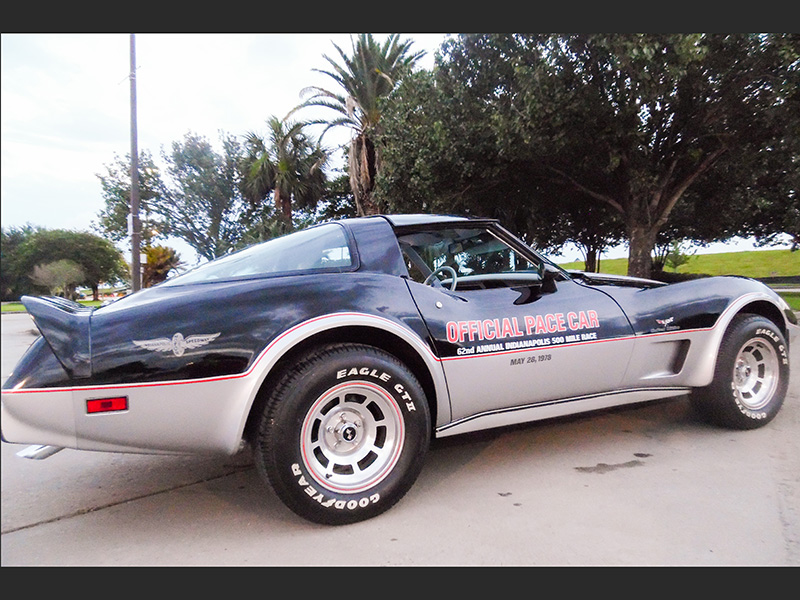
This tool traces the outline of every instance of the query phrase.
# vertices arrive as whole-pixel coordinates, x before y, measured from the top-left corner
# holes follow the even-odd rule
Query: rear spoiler
[[[61,364],[72,378],[86,378],[91,376],[91,354],[90,317],[93,310],[64,298],[23,296],[20,300],[32,317],[36,326]]]

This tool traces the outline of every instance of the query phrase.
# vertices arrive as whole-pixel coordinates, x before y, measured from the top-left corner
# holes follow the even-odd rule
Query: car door
[[[412,244],[422,236],[401,238],[401,247],[407,256],[414,255],[423,272],[426,265],[432,270],[449,260],[458,275],[454,291],[449,289],[452,277],[448,275],[443,285],[433,281],[421,283],[422,275],[409,277],[409,289],[428,328],[444,370],[450,395],[453,421],[488,412],[508,410],[556,399],[569,399],[614,390],[622,382],[633,348],[633,333],[627,318],[617,304],[604,293],[556,274],[553,266],[542,281],[544,264],[534,264],[535,258],[508,258],[520,249],[506,249],[498,259],[497,249],[507,242],[496,244],[490,260],[483,260],[479,268],[473,268],[479,260],[469,254],[468,244],[451,238],[472,234],[461,231],[438,231],[437,236],[451,239],[443,245],[456,250],[447,257],[440,251]],[[484,231],[480,247],[486,248],[488,236]],[[493,261],[502,268],[486,268]]]

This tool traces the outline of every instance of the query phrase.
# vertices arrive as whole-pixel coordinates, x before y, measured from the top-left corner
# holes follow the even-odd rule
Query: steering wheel
[[[442,282],[436,276],[441,272],[446,272],[451,276],[450,289],[452,291],[456,290],[457,274],[456,272],[451,266],[443,265],[436,269],[428,275],[424,281],[424,285],[434,285],[435,282],[442,286]]]

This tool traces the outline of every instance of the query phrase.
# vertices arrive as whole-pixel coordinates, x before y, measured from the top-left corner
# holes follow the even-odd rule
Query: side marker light
[[[125,395],[120,397],[91,399],[87,401],[87,414],[106,412],[110,412],[127,410],[128,406],[128,399]]]

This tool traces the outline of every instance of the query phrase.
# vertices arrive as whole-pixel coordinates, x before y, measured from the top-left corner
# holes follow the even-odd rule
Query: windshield
[[[187,273],[166,281],[163,285],[181,285],[235,278],[256,277],[280,273],[326,270],[342,271],[351,269],[354,265],[345,231],[340,224],[327,224],[303,230],[264,242],[204,264]]]

